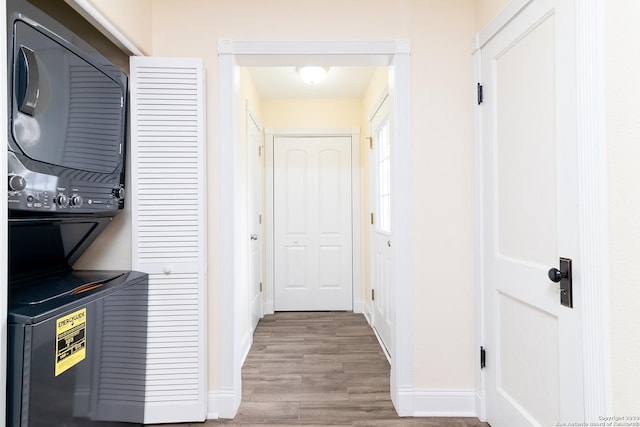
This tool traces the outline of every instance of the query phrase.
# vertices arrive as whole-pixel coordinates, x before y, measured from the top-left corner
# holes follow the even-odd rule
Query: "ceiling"
[[[374,73],[376,69],[375,67],[367,67],[345,66],[330,67],[325,80],[316,85],[308,85],[302,81],[296,71],[296,67],[290,66],[276,66],[274,67],[247,67],[261,98],[266,99],[301,98],[317,99],[322,98],[352,98],[361,99],[364,95]]]

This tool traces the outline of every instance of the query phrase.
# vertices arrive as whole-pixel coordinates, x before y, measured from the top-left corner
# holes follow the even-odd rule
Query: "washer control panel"
[[[124,206],[124,197],[125,191],[123,185],[113,185],[113,180],[105,180],[108,182],[89,182],[79,179],[75,180],[28,170],[9,152],[8,193],[8,205],[10,210],[32,211],[39,212],[63,212],[90,213],[120,209]]]

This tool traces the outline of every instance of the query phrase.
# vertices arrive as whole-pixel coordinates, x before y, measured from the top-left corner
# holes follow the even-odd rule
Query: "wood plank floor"
[[[372,331],[363,315],[346,312],[287,312],[265,316],[260,322],[255,332],[253,345],[242,369],[243,399],[237,416],[232,420],[212,420],[199,424],[176,424],[163,426],[210,426],[223,425],[246,426],[368,426],[489,427],[475,418],[400,418],[396,414],[389,397],[389,365]]]

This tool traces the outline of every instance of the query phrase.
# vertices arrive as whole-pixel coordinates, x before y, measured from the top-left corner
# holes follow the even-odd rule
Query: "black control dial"
[[[55,197],[54,202],[61,207],[67,207],[69,204],[69,199],[66,195],[62,194],[59,194]]]
[[[79,195],[75,194],[74,195],[73,194],[69,200],[69,203],[71,206],[78,207],[82,206],[83,202],[83,198]]]
[[[21,191],[25,189],[26,185],[26,181],[22,176],[18,175],[9,175],[8,178],[8,187],[10,191]]]
[[[118,199],[123,199],[125,196],[125,189],[122,187],[115,187],[117,188],[113,188],[112,193],[113,196]]]

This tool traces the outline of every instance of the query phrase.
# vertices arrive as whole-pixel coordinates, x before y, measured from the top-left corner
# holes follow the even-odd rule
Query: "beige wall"
[[[412,42],[411,71],[413,218],[414,236],[412,261],[414,268],[414,360],[421,362],[414,367],[414,385],[419,388],[473,389],[473,295],[471,283],[472,265],[472,105],[469,101],[471,68],[469,45],[475,30],[475,0],[355,0],[351,1],[329,0],[322,3],[248,0],[240,3],[234,0],[209,1],[205,0],[153,0],[153,54],[159,56],[204,56],[207,71],[208,137],[209,190],[211,219],[209,236],[210,272],[210,316],[212,325],[216,324],[218,309],[219,279],[216,274],[219,251],[218,243],[219,177],[216,167],[219,163],[218,74],[217,41],[222,38],[284,40],[386,39],[410,38]],[[209,389],[216,390],[218,382],[217,367],[212,362]],[[217,343],[211,342],[212,354],[217,352]],[[448,326],[434,329],[435,324]]]
[[[509,3],[509,0],[477,0],[476,23],[476,28],[478,32],[485,28],[490,21],[499,14],[502,9]]]
[[[86,0],[106,18],[124,35],[131,41],[145,54],[149,55],[152,51],[152,22],[151,18],[152,0]]]
[[[361,118],[362,102],[358,99],[262,99],[263,125],[267,128],[346,128],[359,127]]]
[[[635,41],[640,39],[640,2],[629,0],[613,2],[605,1],[605,58],[606,130],[608,173],[610,245],[611,323],[613,396],[614,415],[640,415],[640,218],[640,88],[637,81],[640,74],[640,57],[636,54]]]

